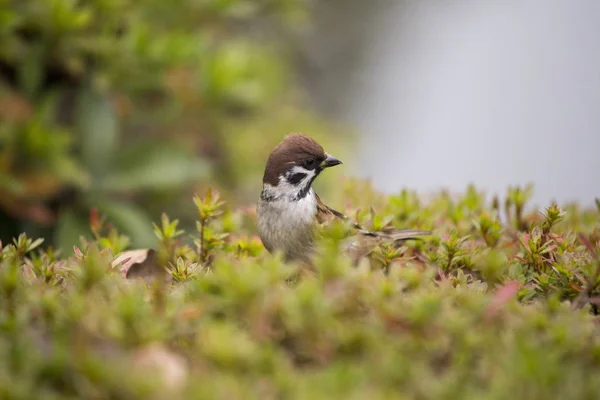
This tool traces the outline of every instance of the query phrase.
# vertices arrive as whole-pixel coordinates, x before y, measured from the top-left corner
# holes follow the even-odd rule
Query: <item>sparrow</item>
[[[312,187],[313,182],[325,169],[342,164],[340,160],[324,151],[323,147],[312,138],[303,134],[294,133],[286,136],[274,149],[268,157],[264,171],[262,189],[257,207],[257,227],[262,243],[269,252],[282,252],[286,261],[300,261],[312,263],[312,258],[315,253],[315,230],[322,223],[333,219],[350,220],[344,214],[324,204]],[[350,238],[348,250],[360,250],[361,256],[366,254],[369,249],[386,242],[399,242],[431,234],[427,231],[390,229],[385,231],[372,232],[354,222],[350,221],[356,233]]]

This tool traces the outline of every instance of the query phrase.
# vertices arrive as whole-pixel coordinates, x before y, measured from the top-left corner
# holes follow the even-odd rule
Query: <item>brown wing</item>
[[[432,235],[430,231],[426,231],[407,229],[391,229],[379,232],[373,232],[366,229],[355,222],[352,221],[352,225],[359,231],[359,234],[370,237],[379,238],[378,242],[395,241],[411,239],[416,239],[420,236]],[[351,220],[342,213],[328,206],[322,202],[319,196],[315,193],[317,204],[317,221],[321,223],[337,218],[347,221]]]
[[[322,202],[319,196],[315,192],[315,196],[317,201],[317,222],[322,223],[328,221],[335,218],[339,218],[343,220],[348,220],[348,218],[342,213],[328,206]]]

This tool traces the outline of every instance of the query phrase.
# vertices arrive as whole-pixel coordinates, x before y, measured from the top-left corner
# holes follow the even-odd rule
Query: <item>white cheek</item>
[[[302,173],[307,175],[307,178],[311,178],[314,176],[315,172],[315,170],[308,170],[300,166],[294,166],[289,170],[292,174],[301,173]]]
[[[302,174],[306,174],[305,178],[304,178],[295,185],[290,184],[283,176],[280,176],[279,181],[278,187],[282,187],[282,189],[290,193],[297,193],[308,185],[315,176],[315,170],[308,170],[300,166],[294,166],[288,171],[287,175]]]
[[[298,199],[299,193],[306,188],[314,177],[316,173],[315,171],[307,170],[298,166],[293,166],[288,174],[294,174],[301,173],[307,175],[303,179],[296,184],[292,184],[287,181],[285,177],[281,176],[276,187],[266,183],[263,186],[263,192],[274,200],[281,200],[285,199],[302,203],[302,199]],[[312,189],[310,189],[311,197],[312,195]]]

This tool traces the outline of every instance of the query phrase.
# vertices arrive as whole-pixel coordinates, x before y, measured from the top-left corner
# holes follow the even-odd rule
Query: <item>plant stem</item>
[[[204,238],[205,222],[206,222],[205,218],[201,218],[200,221],[200,237],[199,254],[200,260],[203,264],[205,260],[204,249]]]

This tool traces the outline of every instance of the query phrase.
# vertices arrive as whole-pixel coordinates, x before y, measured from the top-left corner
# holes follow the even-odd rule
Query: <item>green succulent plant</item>
[[[395,247],[384,245],[370,259],[356,265],[340,248],[349,228],[342,223],[325,226],[317,242],[322,251],[315,261],[315,271],[304,274],[301,265],[287,264],[278,256],[267,253],[246,222],[256,223],[253,214],[229,205],[225,195],[209,190],[187,202],[198,218],[198,229],[187,236],[179,221],[164,214],[153,227],[158,244],[152,249],[132,249],[129,238],[110,225],[110,218],[98,212],[91,219],[92,238],[63,254],[23,234],[0,247],[0,391],[5,398],[248,398],[271,397],[323,399],[344,397],[357,398],[593,398],[600,388],[596,376],[600,369],[600,345],[597,319],[600,291],[600,210],[552,204],[541,213],[519,199],[523,224],[498,217],[496,204],[472,188],[457,197],[442,192],[426,200],[407,189],[396,195],[383,195],[364,183],[355,181],[346,185],[347,197],[364,198],[345,208],[346,215],[357,215],[365,225],[380,228],[409,219],[412,224],[431,227],[435,235],[418,244]]]

